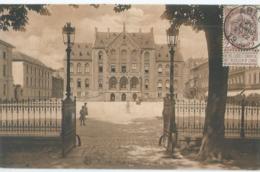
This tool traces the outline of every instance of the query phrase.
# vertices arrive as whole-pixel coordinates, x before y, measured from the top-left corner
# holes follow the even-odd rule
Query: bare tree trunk
[[[206,110],[205,124],[204,127],[202,143],[198,155],[198,159],[203,160],[222,160],[222,155],[224,136],[224,117],[226,105],[227,90],[228,84],[228,67],[222,67],[222,28],[220,23],[219,28],[213,27],[209,27],[205,29],[205,33],[207,41],[208,51],[209,78],[208,87],[208,98]]]

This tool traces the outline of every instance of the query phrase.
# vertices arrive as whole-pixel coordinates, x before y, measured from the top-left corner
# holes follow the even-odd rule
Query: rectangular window
[[[98,84],[100,89],[103,88],[103,84],[102,79],[101,81],[100,79]]]
[[[103,73],[103,65],[101,64],[99,64],[99,73]]]
[[[3,76],[6,76],[6,65],[3,65]]]
[[[149,64],[144,64],[144,71],[145,73],[149,73]]]
[[[121,67],[121,71],[122,73],[126,73],[126,65],[122,65]]]
[[[110,69],[111,73],[115,73],[116,72],[116,68],[115,64],[111,64],[110,66],[111,70]]]
[[[6,59],[6,52],[3,52],[3,58]]]
[[[4,84],[3,95],[6,96],[6,88],[7,90],[6,84]]]
[[[73,67],[73,63],[70,63],[70,73],[73,73],[73,69],[74,71]]]
[[[80,88],[81,88],[81,80],[78,80],[77,83],[77,87]]]
[[[137,68],[137,64],[136,63],[132,63],[132,69],[134,72]]]

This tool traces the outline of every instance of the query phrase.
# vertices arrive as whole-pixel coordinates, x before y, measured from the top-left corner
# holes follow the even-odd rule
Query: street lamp
[[[170,28],[167,31],[167,40],[169,49],[170,57],[170,101],[171,111],[169,119],[170,119],[169,124],[169,132],[168,137],[167,150],[173,153],[175,147],[177,143],[177,128],[175,118],[175,108],[174,89],[173,83],[174,79],[174,56],[176,49],[178,40],[179,30],[179,26],[175,24],[172,24]]]
[[[67,75],[66,92],[66,98],[69,99],[71,95],[70,80],[70,58],[72,46],[74,44],[75,36],[75,27],[72,27],[70,22],[66,23],[62,30],[63,37],[63,41],[65,45],[67,45],[66,51],[67,53]]]

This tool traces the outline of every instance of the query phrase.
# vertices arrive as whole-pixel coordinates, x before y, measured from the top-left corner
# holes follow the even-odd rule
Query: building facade
[[[19,52],[15,52],[13,57],[12,66],[12,70],[14,81],[15,89],[15,97],[17,100],[26,99],[46,99],[51,97],[52,91],[52,74],[53,70],[45,65],[43,63],[36,59],[24,54]]]
[[[99,32],[97,28],[95,30],[95,40],[94,44],[77,43],[73,45],[72,51],[71,72],[71,84],[73,95],[80,99],[87,100],[114,101],[133,101],[139,98],[146,101],[161,100],[169,91],[169,64],[168,49],[167,45],[159,45],[154,42],[154,38],[153,29],[151,28],[150,32],[144,33],[140,31],[132,33],[127,32],[124,24],[122,32],[110,32],[110,29],[106,32]],[[184,83],[182,79],[184,61],[178,47],[175,56],[174,66],[175,70],[175,77],[174,82],[176,97],[181,97],[183,93]]]
[[[230,96],[235,96],[239,94],[243,94],[247,96],[251,94],[260,94],[260,71],[259,67],[235,67],[231,66],[233,67],[229,67],[228,86],[228,91],[227,95]],[[205,60],[198,65],[190,70],[190,75],[191,77],[189,81],[185,83],[185,88],[190,91],[191,97],[196,98],[203,99],[207,97],[208,91],[208,62],[209,61]]]
[[[0,99],[5,100],[10,100],[14,98],[13,89],[13,85],[12,66],[12,53],[14,46],[2,40],[0,40]]]

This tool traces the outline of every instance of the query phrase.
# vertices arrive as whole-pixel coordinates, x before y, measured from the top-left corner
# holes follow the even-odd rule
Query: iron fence
[[[260,138],[260,130],[259,126],[260,122],[260,108],[259,103],[242,101],[240,102],[227,102],[226,106],[225,117],[225,137],[228,138]],[[176,121],[178,129],[178,133],[180,137],[202,137],[204,125],[206,104],[208,104],[204,101],[192,100],[176,100],[175,110],[176,114]]]
[[[59,99],[50,99],[48,100],[28,100],[16,101],[10,100],[12,101],[6,101],[0,100],[0,136],[60,136],[61,132],[62,118],[62,101]]]

